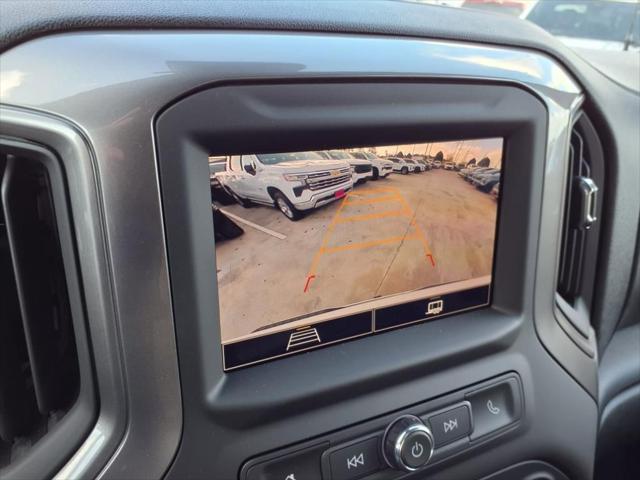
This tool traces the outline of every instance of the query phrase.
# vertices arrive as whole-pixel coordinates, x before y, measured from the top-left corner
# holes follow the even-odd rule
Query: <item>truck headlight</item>
[[[284,174],[283,176],[285,180],[290,181],[298,181],[303,182],[308,178],[308,174]]]

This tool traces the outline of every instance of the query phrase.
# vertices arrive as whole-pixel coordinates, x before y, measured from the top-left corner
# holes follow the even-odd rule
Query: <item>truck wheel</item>
[[[377,168],[374,167],[373,170],[373,180],[378,180],[379,176],[379,172]]]
[[[488,184],[483,186],[479,186],[479,189],[485,193],[489,193],[493,187],[495,185],[491,183]]]
[[[401,172],[404,175],[408,174],[408,168],[406,167],[402,167]]]
[[[289,220],[294,221],[299,220],[302,216],[301,212],[296,209],[283,193],[276,191],[273,195],[275,205]]]

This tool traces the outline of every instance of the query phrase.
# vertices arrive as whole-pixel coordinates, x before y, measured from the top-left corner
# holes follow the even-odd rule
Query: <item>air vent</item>
[[[595,268],[597,261],[597,247],[599,232],[599,218],[601,210],[600,206],[604,181],[604,167],[602,149],[593,126],[585,115],[581,114],[576,121],[572,130],[568,161],[568,168],[562,241],[561,246],[557,290],[557,303],[564,315],[586,339],[589,334],[589,314],[595,279]]]
[[[55,195],[49,163],[42,160],[45,156],[7,146],[3,141],[0,145],[0,429],[0,476],[31,472],[33,465],[23,468],[26,463],[32,460],[38,445],[53,435],[68,418],[71,411],[78,405],[81,392],[81,370],[64,258],[65,247],[62,243],[54,199]],[[57,469],[81,438],[74,438],[68,445],[60,445],[60,459],[52,455],[51,445],[47,447],[48,469]],[[82,428],[74,433],[76,437],[84,433]],[[64,441],[71,438],[65,434]]]
[[[583,193],[585,190],[584,185],[595,185],[590,177],[590,168],[588,160],[584,155],[584,142],[582,136],[575,128],[572,132],[569,159],[564,228],[561,254],[560,271],[558,286],[558,290],[565,300],[572,302],[579,293],[580,288],[585,239],[589,229],[595,219],[591,217],[587,222],[583,215],[584,204],[589,201],[591,205],[595,205],[597,187],[590,189],[594,193],[587,196]]]

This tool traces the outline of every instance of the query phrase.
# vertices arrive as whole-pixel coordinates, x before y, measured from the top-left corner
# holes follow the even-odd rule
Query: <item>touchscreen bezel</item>
[[[428,364],[443,356],[454,355],[447,340],[453,334],[456,352],[469,352],[488,344],[501,345],[522,320],[516,313],[524,309],[526,277],[521,274],[529,268],[528,252],[535,229],[531,225],[533,201],[541,190],[541,184],[532,180],[542,176],[543,163],[532,160],[543,156],[546,134],[546,109],[535,97],[517,87],[458,81],[438,82],[418,79],[355,81],[344,78],[311,82],[278,80],[224,83],[194,94],[165,109],[156,122],[161,187],[167,232],[171,282],[178,335],[206,368],[201,372],[204,390],[223,396],[247,414],[259,414],[254,402],[248,402],[245,389],[264,378],[282,387],[270,394],[272,401],[285,402],[278,392],[291,398],[305,398],[313,392],[330,392],[335,399],[341,396],[340,383],[368,378],[367,360],[385,352],[384,369],[374,375],[399,374],[407,365]],[[494,251],[494,267],[490,306],[452,316],[444,321],[427,322],[314,351],[225,373],[223,369],[219,320],[213,230],[211,226],[210,190],[206,158],[210,155],[239,154],[271,150],[288,151],[381,143],[386,144],[436,140],[454,140],[461,138],[504,137],[503,162],[505,166]],[[340,379],[323,375],[337,361],[336,355],[352,359],[342,367]],[[299,384],[292,381],[310,369],[319,373],[312,384]],[[212,121],[212,112],[225,112],[224,121]],[[501,237],[504,225],[509,226],[509,239]],[[388,350],[389,344],[402,345],[401,349]],[[231,377],[242,383],[225,383]],[[447,322],[445,331],[438,325]],[[247,410],[242,405],[254,405]]]
[[[223,367],[226,372],[349,341],[403,327],[490,306],[492,281],[495,265],[495,253],[501,197],[497,195],[491,245],[491,265],[489,274],[445,283],[434,283],[417,288],[365,300],[353,304],[338,305],[325,311],[312,311],[297,318],[277,318],[274,326],[264,326],[249,334],[237,335],[222,342]],[[504,138],[459,138],[440,145],[446,148],[456,146],[461,142],[488,141],[499,142],[500,183],[504,181]],[[354,185],[340,202],[347,202],[351,194],[356,195],[360,192],[373,192],[380,189],[386,192],[390,188],[384,186],[384,180],[372,186],[362,187]],[[228,214],[225,221],[247,221],[240,217],[217,207],[216,214],[220,216]],[[218,316],[221,330],[223,321],[229,322],[232,312],[223,310],[219,303]],[[238,243],[240,250],[259,248],[250,244],[244,245],[241,238],[227,241]],[[243,308],[234,309],[235,315],[244,317],[246,313]],[[316,275],[309,275],[306,282],[305,293],[311,280],[315,280]],[[222,269],[220,254],[216,249],[218,267]],[[244,284],[235,284],[234,289],[244,289]],[[433,257],[429,253],[430,263],[435,265]],[[434,143],[439,139],[429,138],[429,142]],[[238,176],[230,170],[231,178]],[[218,161],[226,157],[212,157]],[[246,227],[247,223],[237,225]],[[279,274],[274,270],[272,276]],[[338,150],[342,146],[333,146]]]

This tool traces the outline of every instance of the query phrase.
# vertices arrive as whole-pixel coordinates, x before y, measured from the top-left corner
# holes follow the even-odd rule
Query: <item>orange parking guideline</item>
[[[399,191],[395,188],[391,187],[376,187],[372,188],[364,188],[357,191],[349,192],[349,195],[357,197],[360,196],[365,196],[372,193],[376,193],[380,192],[385,193],[396,193]]]
[[[409,239],[416,239],[422,243],[426,258],[430,261],[431,265],[435,268],[435,262],[424,233],[413,217],[414,213],[407,201],[398,189],[391,187],[376,187],[347,193],[335,213],[325,232],[320,246],[313,257],[304,288],[304,294],[309,291],[312,280],[316,278],[315,271],[322,255],[326,253],[331,253],[368,248],[385,244],[402,242]],[[346,223],[370,220],[395,216],[411,218],[410,224],[416,231],[412,234],[331,247],[327,247],[328,240],[336,225],[340,223]],[[355,215],[340,217],[345,205],[363,205],[385,202],[399,202],[403,205],[402,209],[378,213]],[[374,194],[379,192],[386,195],[366,199],[367,195]],[[362,197],[362,199],[352,198],[350,197]]]
[[[345,217],[340,218],[336,223],[344,223],[362,221],[371,220],[389,217],[402,216],[409,216],[412,212],[408,212],[404,209],[396,210],[378,213],[356,215]]]
[[[425,235],[421,227],[417,223],[412,217],[411,224],[419,235],[419,238],[422,244],[425,253],[425,257],[428,258],[433,267],[435,267],[435,262],[429,245]],[[401,198],[401,202],[405,205],[405,208],[412,209],[402,194],[398,191],[398,196]]]
[[[311,264],[307,278],[307,283],[305,287],[305,294],[308,290],[310,281],[312,277],[316,278],[314,273],[318,263],[328,239],[330,234],[333,230],[333,228],[340,213],[346,204],[348,198],[351,192],[346,194],[337,210],[336,211],[329,225],[328,225],[322,240],[321,245],[315,254]]]
[[[382,239],[343,245],[332,247],[326,247],[323,249],[323,253],[335,253],[343,251],[354,250],[368,248],[374,246],[386,244],[391,243],[398,243],[404,240],[409,239],[416,239],[419,237],[415,234],[411,235],[407,235],[385,238]]]
[[[358,200],[360,199],[353,200],[349,200],[346,204],[353,205],[361,205],[377,203],[382,203],[395,201],[399,201],[396,194],[392,195],[382,196],[366,200]]]

